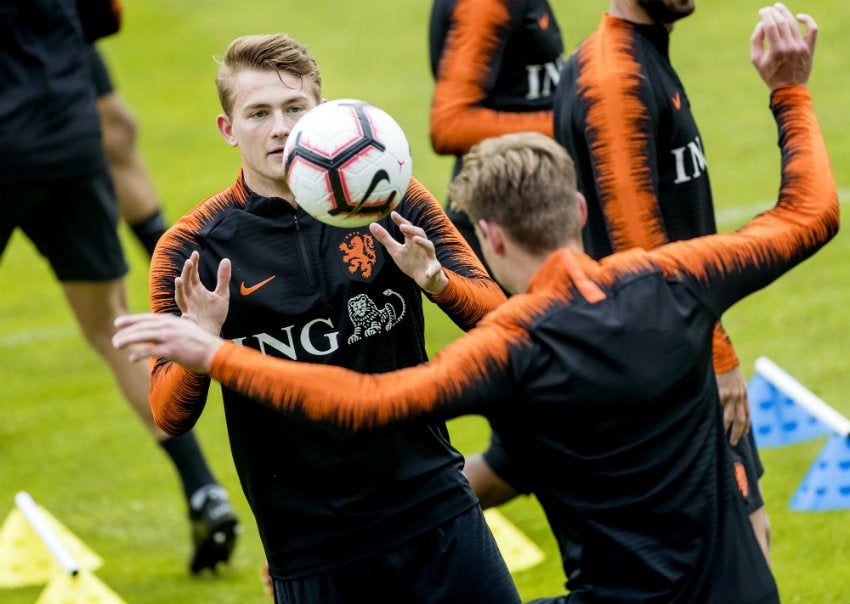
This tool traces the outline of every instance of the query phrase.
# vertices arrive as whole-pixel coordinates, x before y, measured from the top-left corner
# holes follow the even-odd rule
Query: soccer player
[[[581,225],[587,213],[565,148],[539,132],[507,135],[479,143],[468,155],[449,192],[474,222],[485,255],[504,288],[516,294],[427,364],[383,375],[360,375],[342,368],[300,364],[274,359],[213,335],[206,303],[221,303],[231,267],[223,260],[215,293],[206,290],[195,275],[197,257],[187,263],[177,290],[189,316],[182,318],[152,314],[120,318],[115,346],[150,345],[130,353],[132,358],[163,357],[295,416],[358,430],[386,431],[471,413],[487,416],[543,506],[560,546],[570,592],[549,602],[679,602],[765,604],[779,601],[776,584],[752,529],[734,477],[727,470],[730,455],[712,362],[713,333],[717,318],[734,303],[765,286],[815,253],[838,232],[838,195],[808,87],[817,28],[809,15],[794,16],[781,4],[764,8],[751,38],[751,60],[768,87],[781,150],[781,185],[776,205],[735,232],[669,243],[650,250],[635,248],[596,261],[582,252]]]
[[[553,136],[552,106],[555,89],[563,62],[563,44],[558,24],[547,0],[434,0],[429,27],[430,63],[435,82],[430,118],[430,133],[433,150],[440,155],[456,155],[452,178],[460,171],[462,155],[476,143],[486,138],[512,132],[536,131]],[[481,258],[480,248],[471,223],[449,200],[446,207],[449,217]]]
[[[224,490],[217,484],[192,432],[176,438],[167,435],[154,424],[148,401],[149,371],[127,361],[125,354],[116,354],[111,344],[114,318],[127,312],[125,276],[128,269],[117,232],[116,201],[101,142],[101,133],[89,66],[88,46],[74,0],[30,0],[4,5],[0,31],[3,47],[0,57],[0,73],[4,73],[0,94],[3,117],[0,121],[0,252],[4,250],[16,228],[20,228],[49,262],[87,342],[107,364],[121,392],[154,439],[161,445],[176,466],[188,504],[194,545],[190,566],[193,571],[214,567],[231,553],[238,523]]]
[[[650,249],[668,242],[693,238],[717,232],[703,143],[684,88],[668,57],[669,38],[675,22],[694,12],[694,0],[612,0],[597,29],[574,51],[563,71],[555,97],[555,136],[575,160],[579,189],[587,198],[588,218],[583,234],[585,250],[595,260],[634,247]],[[729,470],[739,477],[755,531],[767,557],[769,553],[770,527],[758,480],[763,472],[753,435],[750,431],[746,381],[729,337],[718,321],[714,342],[714,366],[734,453]],[[501,481],[491,475],[506,478],[514,474],[499,451],[498,438],[494,438],[488,452],[468,459],[466,471],[475,489],[498,501],[497,491]]]
[[[152,309],[166,316],[181,314],[174,288],[186,262],[200,253],[200,278],[214,284],[220,260],[229,258],[235,278],[229,304],[213,331],[272,357],[293,359],[302,367],[324,364],[380,373],[425,362],[422,291],[463,328],[468,328],[505,298],[429,192],[414,180],[397,209],[404,219],[380,221],[396,238],[428,237],[434,245],[382,248],[367,228],[345,229],[324,225],[300,209],[286,183],[281,153],[290,131],[301,117],[322,101],[320,69],[306,47],[284,34],[239,37],[228,46],[215,80],[223,112],[216,120],[225,143],[240,150],[241,169],[234,185],[206,199],[169,229],[156,249],[151,266]],[[351,434],[284,415],[229,387],[222,391],[233,459],[261,536],[277,602],[358,603],[362,602],[483,603],[518,602],[519,596],[462,469],[463,458],[449,443],[446,426],[440,422],[422,423],[396,431]],[[152,371],[151,402],[158,425],[176,436],[192,428],[204,408],[211,379],[159,358]],[[439,270],[425,270],[413,279],[402,271],[424,253]]]

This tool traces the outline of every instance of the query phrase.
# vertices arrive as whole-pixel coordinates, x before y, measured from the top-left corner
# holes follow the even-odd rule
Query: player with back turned
[[[379,430],[472,413],[487,416],[543,506],[560,546],[570,593],[548,602],[696,602],[712,604],[771,604],[779,601],[777,588],[728,467],[730,455],[712,362],[713,333],[717,318],[738,301],[764,287],[817,252],[839,231],[839,203],[830,162],[808,87],[817,28],[809,15],[793,16],[783,4],[764,8],[751,38],[751,60],[770,91],[770,104],[780,135],[781,183],[776,206],[734,232],[674,242],[649,250],[637,248],[596,261],[583,252],[581,228],[587,213],[564,147],[537,132],[507,135],[479,143],[468,155],[449,192],[474,222],[486,258],[503,287],[516,294],[429,363],[384,375],[357,374],[341,368],[299,364],[264,356],[213,334],[226,313],[230,262],[222,260],[216,292],[208,291],[196,277],[197,257],[187,263],[178,288],[187,318],[151,314],[120,318],[116,347],[150,344],[131,353],[131,358],[166,357],[298,417],[359,430]]]
[[[576,165],[579,190],[587,197],[588,219],[583,234],[585,251],[596,259],[635,247],[647,249],[669,242],[716,233],[713,203],[703,144],[684,88],[669,59],[668,46],[674,23],[694,12],[694,0],[612,0],[597,29],[571,55],[560,77],[554,104],[555,138],[568,149]],[[745,380],[730,339],[719,321],[715,330],[714,363],[733,454],[729,470],[737,478],[751,514],[751,522],[767,557],[769,553],[770,527],[758,480],[763,472],[753,434],[748,430],[749,410]],[[465,470],[484,506],[500,504],[517,493],[516,485],[521,481],[505,456],[496,433],[485,452],[468,457]]]

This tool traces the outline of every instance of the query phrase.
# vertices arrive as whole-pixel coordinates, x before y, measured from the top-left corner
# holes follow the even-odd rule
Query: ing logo
[[[377,259],[374,239],[371,234],[357,230],[349,232],[338,248],[342,254],[341,259],[347,270],[351,274],[355,274],[364,279],[371,278]]]

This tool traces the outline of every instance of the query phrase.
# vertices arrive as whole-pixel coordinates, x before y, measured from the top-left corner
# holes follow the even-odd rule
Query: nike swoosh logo
[[[672,96],[672,101],[675,108],[677,110],[681,109],[681,98],[679,93],[678,90],[673,98]]]
[[[240,285],[240,292],[243,296],[247,296],[253,293],[268,283],[276,277],[273,274],[272,276],[250,287],[246,286],[243,281]]]

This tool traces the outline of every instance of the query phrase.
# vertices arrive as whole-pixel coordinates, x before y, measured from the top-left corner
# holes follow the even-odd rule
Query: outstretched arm
[[[838,196],[827,150],[814,112],[811,94],[805,86],[811,69],[817,27],[811,17],[804,15],[793,16],[781,3],[760,10],[761,20],[751,37],[751,54],[755,67],[771,91],[771,106],[777,122],[782,159],[782,182],[776,207],[754,219],[735,233],[717,235],[669,245],[651,253],[657,264],[672,272],[691,274],[694,289],[702,291],[705,300],[718,316],[740,299],[764,287],[813,254],[837,233],[839,224]],[[805,26],[805,34],[800,31],[798,21]]]
[[[522,327],[503,322],[491,322],[487,328],[481,327],[442,350],[432,362],[384,374],[363,374],[340,367],[290,361],[264,355],[257,351],[222,339],[210,333],[193,321],[162,313],[149,313],[119,317],[113,343],[119,349],[147,343],[147,347],[133,348],[130,357],[133,361],[149,356],[170,359],[191,372],[205,373],[225,386],[284,411],[298,413],[312,420],[328,422],[344,428],[356,430],[403,422],[444,420],[468,413],[483,413],[486,407],[509,401],[515,387],[516,374],[508,369],[513,347],[527,344]]]

